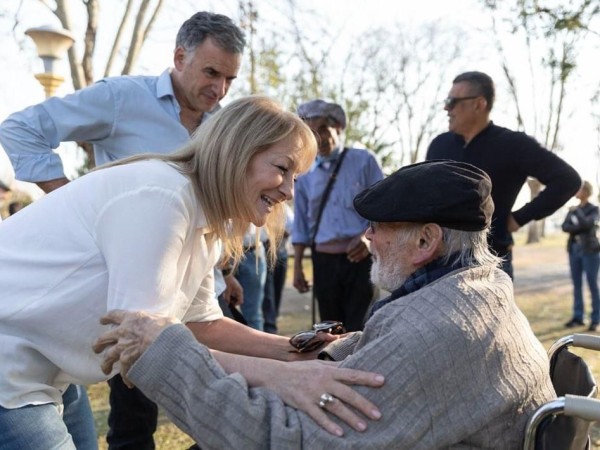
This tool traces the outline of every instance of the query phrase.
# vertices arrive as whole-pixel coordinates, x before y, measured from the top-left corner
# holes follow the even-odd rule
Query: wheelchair
[[[590,441],[589,432],[593,421],[600,421],[600,400],[594,399],[597,395],[597,386],[589,367],[583,359],[569,351],[568,347],[576,347],[594,350],[600,350],[600,336],[581,334],[575,334],[566,336],[556,341],[548,352],[550,360],[550,373],[552,382],[558,398],[541,405],[530,418],[526,426],[523,450],[581,450],[590,448]]]

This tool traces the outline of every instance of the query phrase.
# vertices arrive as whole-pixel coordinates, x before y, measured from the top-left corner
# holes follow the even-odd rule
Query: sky
[[[390,2],[386,0],[300,0],[301,6],[314,9],[331,23],[331,31],[341,35],[339,42],[351,42],[356,39],[367,29],[377,26],[390,26],[396,23],[417,24],[436,20],[472,29],[484,27],[489,23],[488,16],[483,12],[480,0],[430,0]],[[0,29],[0,60],[8,62],[0,73],[0,121],[12,112],[42,101],[44,97],[43,90],[32,74],[43,71],[41,61],[36,56],[33,43],[22,35],[25,29],[49,24],[58,25],[56,18],[36,0],[4,0],[4,9],[15,12],[22,3],[18,17],[19,23],[14,32],[16,40],[5,27],[14,25],[14,21],[7,20],[0,22],[5,29]],[[142,52],[137,70],[141,73],[158,74],[171,64],[174,37],[181,22],[197,10],[206,9],[236,17],[237,0],[180,0],[163,9],[160,23]],[[584,177],[593,181],[598,177],[599,163],[597,145],[597,136],[594,131],[594,124],[583,103],[567,116],[564,123],[566,147],[561,156],[575,167]],[[501,88],[502,74],[497,65],[485,57],[486,51],[480,51],[475,42],[464,42],[473,47],[473,57],[478,69],[490,73]],[[101,0],[100,21],[100,33],[115,33],[104,24],[116,22],[109,17],[124,0]],[[63,146],[60,151],[70,176],[75,177],[75,168],[79,162],[72,146]],[[8,160],[0,149],[0,179],[13,182],[13,175]],[[496,123],[512,126],[505,118],[502,100],[500,96],[492,116]],[[273,3],[281,8],[282,1],[254,0],[260,14],[269,14]],[[101,56],[107,52],[109,39],[104,39],[100,34],[97,52]],[[73,90],[68,80],[59,89],[56,95],[65,95]],[[73,16],[80,13],[78,1],[73,1]],[[58,67],[66,75],[68,68],[64,60]],[[578,84],[597,81],[597,77],[591,78],[596,81],[580,80]],[[81,20],[76,22],[80,26],[85,25]],[[17,40],[21,40],[22,48],[17,45]]]

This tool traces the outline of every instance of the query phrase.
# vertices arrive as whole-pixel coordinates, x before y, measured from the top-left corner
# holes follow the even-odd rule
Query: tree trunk
[[[109,75],[120,45],[123,34],[123,32],[131,14],[133,0],[128,0],[123,16],[115,37],[107,62],[104,73],[104,77],[108,77]]]
[[[143,23],[144,21],[149,3],[149,0],[142,0],[137,14],[131,41],[128,53],[124,67],[122,71],[122,75],[129,74],[136,60],[143,43],[143,39],[145,32]]]
[[[532,221],[528,226],[528,232],[526,244],[535,243],[539,242],[541,236],[540,229],[540,225],[543,224],[543,221]],[[529,187],[530,191],[530,199],[533,200],[539,193],[541,189],[541,183],[536,179],[532,178],[528,178],[527,183]]]
[[[79,61],[75,45],[72,45],[68,51],[68,56],[70,67],[72,80],[74,89],[76,90],[80,89],[86,85],[84,79],[83,70]],[[56,8],[55,13],[62,25],[67,30],[72,31],[71,18],[69,6],[69,0],[56,0]]]
[[[93,58],[95,49],[97,29],[98,27],[98,17],[99,9],[98,0],[88,0],[85,4],[87,9],[88,19],[84,42],[84,54],[81,65],[82,67],[86,86],[90,85],[94,82],[93,65]]]

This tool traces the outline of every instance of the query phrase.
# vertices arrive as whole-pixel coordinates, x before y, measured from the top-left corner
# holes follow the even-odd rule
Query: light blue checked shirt
[[[351,148],[345,156],[323,212],[315,243],[320,244],[353,237],[362,233],[368,228],[368,222],[355,211],[353,204],[354,197],[360,192],[383,178],[383,174],[379,165],[373,154],[367,150]],[[316,224],[316,217],[322,196],[331,173],[334,169],[339,153],[327,158],[317,158],[308,172],[299,177],[295,185],[294,211],[295,215],[292,234],[292,243],[309,245],[311,236]]]

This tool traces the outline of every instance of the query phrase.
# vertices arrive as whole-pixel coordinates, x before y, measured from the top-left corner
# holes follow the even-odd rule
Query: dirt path
[[[514,251],[515,271],[515,278],[514,283],[516,295],[537,292],[543,292],[549,290],[571,290],[571,283],[568,260],[565,244],[560,240],[549,245],[539,244],[517,246]]]

